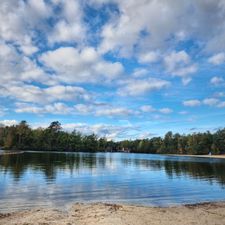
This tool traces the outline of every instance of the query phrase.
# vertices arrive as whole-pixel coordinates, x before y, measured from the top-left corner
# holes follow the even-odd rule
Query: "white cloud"
[[[94,48],[85,48],[80,51],[78,49],[71,47],[62,47],[53,51],[49,51],[43,54],[40,59],[46,66],[54,71],[57,78],[60,81],[68,83],[80,83],[84,82],[89,83],[105,82],[110,81],[116,78],[123,73],[123,67],[121,63],[117,62],[109,62],[104,60]]]
[[[182,115],[187,115],[189,113],[186,111],[180,111],[179,114]]]
[[[33,105],[25,104],[27,103],[16,103],[16,105],[15,112],[20,113],[29,113],[40,114],[45,113],[44,109],[41,107]]]
[[[219,108],[225,108],[225,101],[223,101],[221,102],[216,106]]]
[[[187,100],[183,102],[183,105],[186,106],[191,107],[200,106],[201,105],[201,101],[194,99],[192,100]]]
[[[120,16],[115,19],[110,23],[105,25],[102,32],[103,41],[101,47],[101,51],[105,52],[119,49],[120,55],[127,55],[131,54],[133,50],[135,45],[138,45],[140,49],[153,48],[162,47],[164,40],[168,38],[175,31],[178,24],[178,20],[176,23],[176,18],[178,15],[183,13],[182,6],[179,2],[172,4],[171,1],[169,5],[166,1],[143,1],[116,1],[119,7],[120,12]],[[150,34],[146,37],[141,37],[141,31],[145,31]]]
[[[79,104],[78,104],[74,106],[75,112],[77,112],[79,114],[83,115],[91,113],[94,113],[94,109],[93,105]]]
[[[159,109],[159,113],[160,112],[164,114],[169,114],[173,112],[173,110],[169,108],[161,108],[163,109]]]
[[[43,89],[45,94],[46,94],[47,99],[49,99],[49,101],[61,100],[68,101],[74,101],[81,100],[88,101],[92,99],[91,94],[88,93],[85,89],[81,87],[72,86],[68,86],[56,85],[58,86],[54,86]]]
[[[176,69],[177,65],[181,64],[183,64],[181,65],[190,63],[190,58],[188,54],[184,51],[181,51],[177,52],[173,52],[166,56],[164,60],[168,70],[170,71],[174,71]]]
[[[139,62],[144,64],[153,63],[157,62],[159,59],[159,53],[154,51],[150,51],[152,52],[142,53],[140,54],[138,58],[138,60]]]
[[[183,104],[184,106],[193,107],[199,106],[203,104],[208,106],[212,106],[220,108],[223,108],[224,106],[224,102],[221,102],[219,99],[215,98],[206,98],[201,101],[196,99],[184,101]]]
[[[21,55],[17,51],[13,46],[0,41],[0,69],[1,73],[0,80],[1,85],[11,85],[12,83],[19,82],[25,82],[29,83],[34,81],[40,83],[47,84],[51,83],[51,76],[45,74],[43,70],[36,64],[35,60],[31,60],[29,57]]]
[[[19,101],[35,103],[41,104],[45,104],[50,102],[59,101],[70,101],[74,102],[79,101],[87,101],[93,98],[91,96],[85,89],[81,88],[83,87],[69,86],[64,86],[60,85],[43,88],[37,87],[39,86],[21,84],[16,83],[15,85],[11,84],[6,86],[2,88],[0,87],[1,92],[3,96],[9,97]]]
[[[215,98],[207,98],[203,100],[203,104],[211,106],[214,106],[218,104],[219,102],[219,100]]]
[[[124,1],[114,0],[118,6],[119,12],[117,16],[113,16],[109,23],[105,24],[101,34],[103,38],[101,49],[103,52],[112,51],[118,51],[122,55],[130,55],[134,50],[138,49],[141,51],[170,48],[171,46],[188,39],[195,40],[197,45],[202,44],[203,42],[206,51],[213,52],[225,49],[224,39],[225,33],[225,13],[224,15],[225,4],[223,0],[211,0],[207,1],[203,0],[192,0],[188,1],[182,0],[167,1],[163,0],[153,1],[147,1],[143,0],[137,1]],[[92,2],[102,3],[106,1],[92,0]],[[192,15],[190,18],[190,11]]]
[[[223,53],[219,53],[215,55],[214,55],[208,59],[208,62],[215,65],[219,65],[225,62],[225,54]]]
[[[15,120],[1,120],[0,122],[0,126],[9,126],[16,125],[18,122]]]
[[[37,18],[40,19],[41,17],[45,18],[49,16],[50,12],[50,8],[47,5],[44,0],[38,0],[40,1],[32,0],[28,0],[27,8],[28,7],[32,16],[32,14],[39,17]]]
[[[101,117],[124,117],[137,114],[138,112],[128,109],[124,107],[117,107],[105,104],[96,104],[92,103],[86,104],[77,104],[73,106],[69,106],[61,102],[56,102],[49,104],[42,105],[38,104],[27,103],[21,102],[17,102],[16,105],[15,112],[20,113],[31,113],[40,115],[47,114],[57,114],[66,115],[71,114],[85,115],[89,115]]]
[[[132,76],[135,78],[138,78],[146,76],[149,72],[147,69],[141,68],[137,68],[139,69],[135,69],[133,73],[132,72]]]
[[[3,96],[20,100],[30,102],[39,102],[44,100],[45,102],[45,99],[42,92],[40,88],[32,85],[16,86],[17,85],[9,85],[2,88],[0,88],[1,91]]]
[[[116,116],[127,116],[135,113],[133,111],[123,107],[116,107],[114,108],[109,108],[103,109],[105,108],[97,110],[96,115],[99,116],[107,116],[111,117]]]
[[[190,75],[196,72],[197,72],[197,66],[196,64],[192,64],[190,57],[185,51],[181,51],[177,52],[172,52],[168,55],[165,56],[164,61],[166,68],[166,70],[170,73],[175,76],[181,77],[184,85],[188,84],[191,80],[191,79]]]
[[[48,39],[50,43],[59,42],[81,42],[85,39],[85,35],[86,31],[84,22],[83,21],[83,12],[80,6],[79,1],[73,0],[63,0],[65,1],[61,1],[62,11],[60,15],[60,19],[55,25],[53,31],[49,34]],[[60,4],[55,4],[58,5]]]
[[[31,55],[39,50],[37,46],[35,46],[32,42],[32,40],[30,36],[24,36],[23,44],[19,46],[19,48],[24,54],[28,56]]]
[[[1,94],[5,97],[27,102],[45,102],[63,100],[77,100],[77,94],[82,95],[82,99],[90,98],[83,90],[83,88],[75,87],[63,87],[57,77],[49,73],[45,73],[42,67],[37,62],[36,57],[30,58],[29,56],[38,51],[40,47],[47,47],[47,43],[43,43],[53,34],[53,38],[57,37],[57,40],[51,40],[51,43],[61,41],[77,41],[76,36],[84,42],[84,35],[85,27],[82,23],[82,11],[79,4],[79,1],[73,0],[54,1],[55,6],[44,0],[37,1],[35,0],[22,1],[12,0],[2,0],[0,6],[0,79],[1,87],[0,85]],[[58,26],[64,22],[67,24],[68,31],[68,38],[63,38],[60,36],[60,32],[56,32]],[[111,69],[115,73],[115,70],[121,65],[114,64],[112,69],[108,67],[111,65],[106,65],[106,72]],[[46,88],[40,88],[39,83],[52,87]],[[58,7],[58,11],[57,16],[54,12],[54,7]],[[47,21],[51,17],[51,26]],[[44,42],[40,42],[40,33]],[[62,35],[67,35],[67,34],[63,29]],[[27,84],[32,82],[32,85]]]
[[[192,56],[197,54],[196,50],[202,54],[209,53],[215,55],[209,59],[211,63],[218,64],[224,61],[224,53],[214,54],[220,51],[225,51],[225,45],[224,39],[225,35],[225,15],[224,13],[225,5],[223,0],[209,1],[200,0],[196,1],[195,0],[187,1],[182,0],[168,1],[163,0],[153,1],[148,1],[142,0],[138,1],[123,1],[113,0],[118,6],[118,10],[117,14],[113,13],[111,19],[104,26],[101,33],[102,41],[99,48],[102,53],[110,52],[123,57],[136,57],[140,63],[150,63],[155,62],[166,55],[165,59],[166,63],[166,72],[181,78],[184,85],[187,85],[192,79],[192,77],[198,70],[199,65],[191,60]],[[189,40],[193,41],[195,46],[189,54],[185,51],[174,51],[179,44]],[[96,4],[103,4],[109,1],[99,1],[95,0]],[[193,13],[190,18],[190,11]],[[172,52],[171,55],[167,53]]]
[[[216,97],[220,98],[225,97],[225,92],[217,92],[213,95]]]
[[[170,84],[170,82],[164,80],[153,78],[149,78],[147,79],[129,79],[121,82],[121,86],[118,91],[118,94],[122,96],[133,96],[142,95],[146,93],[151,91],[158,90],[168,87]]]
[[[29,113],[42,115],[47,113],[50,114],[61,114],[61,115],[65,114],[69,114],[73,112],[73,108],[71,107],[69,107],[63,103],[58,102],[50,105],[46,105],[42,106],[32,104],[22,103],[16,103],[16,107],[15,111],[18,113]]]
[[[140,110],[143,112],[147,113],[150,112],[154,112],[157,110],[155,108],[150,105],[145,105],[141,106]]]
[[[37,46],[38,32],[42,33],[51,45],[56,42],[75,42],[77,43],[84,42],[86,33],[85,24],[83,20],[83,11],[80,5],[80,1],[74,0],[49,1],[41,0],[36,1],[36,0],[21,1],[13,0],[2,0],[0,7],[0,36],[3,40],[15,42],[22,51],[26,54],[32,54],[38,50]],[[51,19],[51,24],[47,23],[47,19]],[[58,9],[56,15],[55,8]]]
[[[211,78],[210,83],[215,86],[225,85],[225,81],[223,77],[215,76]]]
[[[140,110],[145,113],[159,112],[160,113],[165,114],[169,114],[173,112],[173,110],[169,108],[165,108],[157,109],[153,107],[150,105],[144,105],[140,107]]]
[[[14,0],[2,0],[0,6],[0,37],[3,41],[12,42],[18,46],[25,54],[31,54],[37,51],[39,49],[35,45],[34,41],[35,37],[34,38],[35,33],[34,30],[38,28],[40,30],[45,30],[46,26],[46,19],[52,16],[52,11],[49,5],[43,0],[38,1],[34,0],[28,0],[27,2]]]
[[[75,110],[78,114],[84,115],[89,114],[97,116],[118,117],[120,117],[132,115],[137,114],[134,111],[126,108],[125,107],[113,106],[106,104],[78,104],[74,106]]]
[[[58,103],[54,103],[51,105],[46,105],[44,108],[46,112],[46,113],[55,114],[67,114],[71,113],[73,109],[70,107],[69,107],[63,103],[57,102]]]
[[[69,24],[63,20],[61,21],[59,21],[55,26],[55,28],[51,35],[49,35],[49,41],[50,43],[59,42],[65,42],[78,40],[80,41],[82,37],[83,29],[79,24]]]

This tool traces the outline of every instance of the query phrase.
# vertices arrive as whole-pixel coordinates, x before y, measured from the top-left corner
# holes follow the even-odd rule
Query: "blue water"
[[[146,154],[112,153],[45,153],[29,152],[24,154],[0,156],[0,212],[12,211],[37,207],[55,207],[63,209],[76,202],[111,202],[131,204],[163,206],[225,200],[225,160],[221,159],[198,158],[154,155]]]

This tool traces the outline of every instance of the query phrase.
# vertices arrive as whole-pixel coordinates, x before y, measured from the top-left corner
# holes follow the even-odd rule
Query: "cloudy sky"
[[[168,130],[185,133],[209,130],[213,131],[225,125],[225,0],[123,0],[0,0],[0,124],[13,124],[21,120],[27,120],[33,127],[46,126],[53,120],[59,120],[65,129],[70,130],[75,128],[86,133],[94,132],[101,136],[114,139],[133,138],[142,138],[165,134]]]

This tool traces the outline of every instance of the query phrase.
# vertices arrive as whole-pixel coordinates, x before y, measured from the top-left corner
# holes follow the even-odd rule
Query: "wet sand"
[[[150,207],[136,206],[122,205],[98,203],[92,204],[75,204],[67,211],[61,211],[54,209],[35,209],[27,211],[18,212],[6,214],[0,214],[0,225],[99,225],[172,225],[225,225],[225,202],[219,203],[210,203],[163,208],[157,207]]]
[[[0,151],[0,156],[3,155],[13,155],[22,154],[25,152],[23,151],[13,151],[15,152],[7,151],[9,152],[5,151]]]

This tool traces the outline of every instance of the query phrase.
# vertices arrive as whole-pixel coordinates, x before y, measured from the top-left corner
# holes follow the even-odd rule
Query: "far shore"
[[[160,154],[158,155],[171,156],[175,156],[190,157],[207,158],[208,158],[225,159],[225,154],[215,155],[198,155],[182,154]],[[0,151],[0,155],[9,155],[22,154],[26,152],[26,151],[16,150],[7,150],[3,151]],[[32,151],[27,151],[28,152],[38,152],[42,153],[40,152],[57,153],[77,153],[79,152],[75,152],[67,151],[69,152],[63,151],[34,151],[30,150]],[[117,152],[111,152],[114,153],[119,153]],[[133,153],[132,151],[131,154]],[[142,153],[145,154],[147,153]],[[149,154],[148,152],[147,154]]]
[[[225,202],[219,202],[217,203],[204,203],[200,204],[171,207],[150,207],[140,206],[124,205],[100,203],[86,204],[78,203],[74,205],[67,211],[62,211],[55,209],[35,209],[24,211],[5,214],[0,214],[0,225],[22,225],[26,224],[33,225],[41,225],[39,224],[48,225],[191,225],[189,224],[204,225],[208,224],[213,225],[225,225]]]
[[[173,156],[180,156],[184,157],[183,156],[188,157],[192,157],[207,158],[212,158],[225,159],[225,154],[219,155],[192,155],[178,154],[166,154],[164,155]]]

